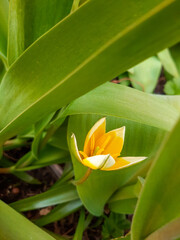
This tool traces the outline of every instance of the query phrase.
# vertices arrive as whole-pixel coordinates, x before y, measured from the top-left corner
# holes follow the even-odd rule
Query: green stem
[[[82,178],[76,181],[72,181],[73,184],[75,185],[79,185],[86,181],[90,174],[91,174],[92,170],[93,169],[89,168],[88,169],[85,174]]]
[[[48,130],[39,147],[39,151],[41,151],[45,146],[51,137],[56,131],[58,127],[54,126],[51,126]]]
[[[3,148],[4,151],[13,149],[18,147],[25,146],[29,143],[26,142],[28,141],[24,139],[20,139],[16,138],[16,139],[9,140],[4,143]]]

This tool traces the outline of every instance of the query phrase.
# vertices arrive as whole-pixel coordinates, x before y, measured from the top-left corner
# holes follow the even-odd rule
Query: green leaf
[[[16,176],[18,178],[30,184],[41,184],[41,182],[37,179],[25,172],[12,172],[12,174]],[[15,164],[8,159],[3,156],[4,157],[0,159],[0,166],[3,167],[10,167],[14,165]]]
[[[47,0],[11,0],[10,3],[9,29],[8,55],[8,61],[10,66],[24,51],[26,49],[35,41],[56,24],[66,16],[70,13],[71,8],[73,0],[55,0],[51,1]]]
[[[15,165],[15,167],[13,170],[13,172],[24,171],[28,171],[30,170],[39,168],[50,165],[55,164],[65,163],[65,162],[69,161],[70,157],[69,152],[54,147],[49,145],[47,145],[46,148],[43,149],[39,155],[38,160],[34,158],[34,157],[31,151],[30,151],[21,158],[18,161]]]
[[[134,89],[119,85],[111,83],[106,83],[81,97],[71,103],[64,111],[61,117],[78,114],[97,114],[114,116],[120,118],[129,120],[159,128],[165,130],[169,130],[173,127],[179,116],[179,111],[169,104],[168,98],[162,98],[152,95],[138,91]],[[180,98],[176,98],[176,102],[180,104]],[[55,120],[59,122],[59,119]],[[113,100],[116,99],[116,101]]]
[[[125,1],[121,0],[103,1],[105,0],[90,0],[68,17],[56,25],[49,31],[40,38],[26,50],[11,67],[5,77],[0,87],[0,103],[1,109],[0,130],[0,143],[15,135],[49,113],[54,111],[67,104],[88,91],[120,74],[141,61],[164,48],[172,45],[180,40],[180,25],[179,12],[180,2],[177,0],[163,0],[147,1],[139,0],[135,2],[132,0]],[[169,17],[167,22],[167,14]]]
[[[164,87],[164,91],[166,94],[173,95],[179,95],[180,93],[180,77],[178,78],[174,78],[171,80],[170,80],[167,82],[166,83]]]
[[[180,181],[180,175],[177,174],[177,172],[180,168],[180,150],[179,146],[180,136],[180,120],[168,137],[165,139],[153,165],[149,172],[140,198],[138,204],[133,220],[132,229],[132,240],[138,240],[143,239],[147,237],[154,232],[154,233],[167,224],[176,219],[180,217],[180,195],[179,191]],[[163,231],[166,231],[166,226]]]
[[[133,198],[129,199],[116,201],[110,204],[109,207],[111,211],[116,213],[123,214],[133,214],[137,203],[137,198]]]
[[[0,0],[0,59],[1,57],[5,60],[6,59],[7,51],[7,37],[8,21],[8,12],[9,4],[8,0]]]
[[[37,179],[25,172],[13,172],[15,173],[11,173],[14,175],[25,182],[29,183],[30,184],[41,184],[41,182]]]
[[[138,177],[138,181],[134,184],[121,188],[116,192],[113,195],[109,200],[108,202],[111,203],[119,200],[123,200],[127,199],[136,198],[138,197],[144,183],[144,179],[140,177]]]
[[[157,150],[161,142],[164,135],[164,131],[150,126],[128,120],[122,118],[112,117],[107,117],[107,131],[118,128],[122,126],[126,126],[126,130],[124,146],[122,152],[121,156],[148,156],[150,159],[130,167],[114,171],[108,171],[94,170],[85,182],[77,186],[78,193],[83,203],[88,210],[93,214],[98,216],[102,214],[104,206],[107,201],[112,194],[118,189],[126,184],[131,184],[131,181],[137,182],[137,176],[143,176],[147,170],[149,163],[150,165],[151,158]],[[71,116],[69,120],[68,133],[69,139],[72,133],[74,133],[77,139],[78,146],[79,150],[83,149],[85,138],[88,132],[95,122],[103,116],[95,115],[77,115]],[[74,171],[76,180],[82,178],[87,170],[87,168],[83,165],[76,159],[72,157],[74,167]],[[99,199],[96,202],[95,199]]]
[[[77,200],[62,204],[61,204],[53,209],[50,213],[42,217],[41,218],[34,221],[38,226],[43,226],[49,224],[49,223],[57,221],[62,219],[74,212],[76,212],[82,205],[81,201],[80,200]]]
[[[0,202],[0,213],[1,211],[0,218],[0,239],[3,240],[26,240],[54,240],[56,239],[52,237],[44,231],[25,218],[25,217],[18,213],[7,205],[1,201]]]
[[[180,95],[178,96],[174,96],[160,95],[153,95],[158,99],[164,99],[166,102],[167,103],[174,107],[180,114]]]
[[[40,147],[39,147],[42,137],[43,132],[45,128],[52,118],[54,114],[52,114],[54,113],[50,114],[35,124],[35,134],[32,144],[31,148],[32,150],[32,154],[34,158],[38,160],[38,158]]]
[[[10,206],[17,210],[18,211],[26,211],[41,208],[54,205],[63,203],[71,201],[78,199],[78,196],[75,187],[71,184],[65,184],[62,186],[58,186],[43,193],[24,199],[18,201],[10,204]]]
[[[74,240],[78,240],[83,239],[84,226],[85,222],[85,215],[84,208],[82,208],[80,214],[80,215],[76,229],[73,239]]]
[[[0,59],[0,83],[6,71],[3,61]]]
[[[180,43],[177,43],[177,44],[170,48],[170,52],[173,58],[173,60],[174,60],[179,73],[180,75]]]
[[[179,74],[175,63],[173,59],[169,50],[167,49],[164,50],[158,53],[158,56],[165,70],[169,73],[174,77],[179,77]]]
[[[64,126],[64,125],[60,127],[56,130],[55,134],[51,137],[51,138],[49,142],[49,144],[57,148],[63,149],[67,151],[68,151],[67,138],[67,126]],[[54,121],[54,125],[55,124],[61,120],[63,119],[61,118],[57,119],[59,120]]]
[[[70,240],[68,239],[63,237],[58,234],[54,234],[56,233],[50,231],[45,228],[42,229],[47,232],[47,233],[53,237],[55,238],[53,239],[60,240]]]
[[[121,188],[109,199],[108,204],[109,207],[111,211],[118,213],[128,214],[132,214],[134,211],[137,201],[137,199],[142,188],[143,182],[144,182],[143,178],[138,178],[138,179],[137,183]]]
[[[180,232],[179,228],[180,224],[180,218],[179,218],[177,219],[176,219],[169,223],[164,226],[151,234],[145,239],[148,240],[157,240],[161,239],[165,240],[174,239],[179,240],[180,238]]]
[[[157,84],[161,71],[161,64],[159,60],[155,57],[152,57],[148,59],[132,68],[131,67],[131,71],[129,74],[130,79],[133,79],[132,84],[135,88],[145,92],[152,93],[154,90]]]
[[[80,4],[80,0],[73,0],[73,2],[71,12],[73,12],[78,9],[78,8]]]

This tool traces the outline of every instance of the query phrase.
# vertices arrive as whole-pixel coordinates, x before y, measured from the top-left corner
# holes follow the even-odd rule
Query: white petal
[[[124,143],[125,131],[125,126],[123,126],[123,127],[109,131],[111,132],[115,132],[117,136],[122,138]],[[109,132],[108,131],[108,133],[109,133]]]
[[[115,161],[109,154],[105,155],[98,155],[90,157],[87,158],[82,160],[82,162],[84,165],[89,167],[93,169],[99,169],[103,168],[106,164],[112,166],[113,163],[114,165]],[[110,161],[109,162],[109,163],[106,162]]]
[[[130,165],[135,164],[146,159],[148,157],[122,157],[123,159],[130,162],[129,166]]]
[[[82,161],[82,160],[78,150],[77,142],[74,132],[71,136],[70,143],[70,150],[76,159],[80,161],[81,163]]]
[[[112,167],[115,163],[115,160],[114,159],[110,154],[109,157],[101,169],[101,170],[105,170],[104,169]]]

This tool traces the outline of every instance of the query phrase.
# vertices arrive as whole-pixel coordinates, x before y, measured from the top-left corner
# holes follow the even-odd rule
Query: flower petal
[[[101,169],[105,166],[111,166],[115,164],[115,160],[108,154],[109,155],[98,155],[90,157],[87,158],[82,160],[82,163],[86,166],[92,169]]]
[[[79,160],[81,163],[82,161],[82,159],[80,155],[78,149],[77,142],[74,132],[71,136],[70,141],[70,149],[75,158]]]
[[[121,169],[127,167],[128,167],[142,161],[146,159],[148,157],[122,157],[124,158],[120,157],[116,159],[116,163],[111,167],[105,169],[101,169],[104,170],[108,171]]]
[[[122,127],[111,131],[107,133],[106,133],[97,140],[95,144],[95,148],[98,147],[100,147],[100,149],[104,149],[102,152],[102,154],[109,154],[115,159],[119,156],[122,150],[124,141],[125,131],[125,127]]]
[[[106,118],[104,118],[100,119],[98,122],[97,121],[94,125],[90,130],[87,135],[85,141],[84,145],[84,149],[83,152],[84,152],[89,156],[93,155],[93,152],[95,147],[95,143],[99,137],[100,138],[105,132],[106,124]]]

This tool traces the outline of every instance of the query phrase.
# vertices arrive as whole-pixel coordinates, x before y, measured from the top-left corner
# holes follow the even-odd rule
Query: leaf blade
[[[65,105],[77,97],[124,71],[140,61],[165,47],[173,44],[179,40],[180,33],[178,13],[179,1],[169,0],[160,0],[152,1],[148,0],[146,4],[141,0],[136,5],[133,0],[129,0],[129,5],[123,1],[104,2],[103,0],[93,0],[86,3],[70,16],[50,30],[31,46],[11,67],[5,77],[0,88],[0,95],[1,113],[3,117],[0,122],[0,138],[1,142],[14,135],[47,114]],[[154,31],[154,44],[150,44],[153,39],[149,35],[153,25],[158,19],[162,20]],[[168,20],[168,27],[163,28],[165,19],[167,13],[174,16]],[[128,11],[123,11],[119,15],[119,9],[123,9],[122,6],[126,9],[128,6]],[[163,42],[159,41],[164,34],[167,36]],[[61,44],[57,44],[57,40],[61,35]],[[93,14],[99,7],[101,9],[98,14]],[[119,66],[120,61],[123,55],[124,61]],[[87,42],[86,35],[93,41]],[[77,31],[71,31],[72,25]],[[138,14],[134,17],[133,13],[137,11]],[[29,79],[24,85],[24,79]],[[77,41],[77,37],[81,36],[81,39]],[[113,26],[112,32],[108,29]],[[95,74],[95,70],[98,65],[98,70]],[[74,27],[76,22],[78,27]],[[130,58],[133,54],[134,58]],[[13,84],[11,80],[13,77]],[[7,107],[9,110],[7,114]]]

